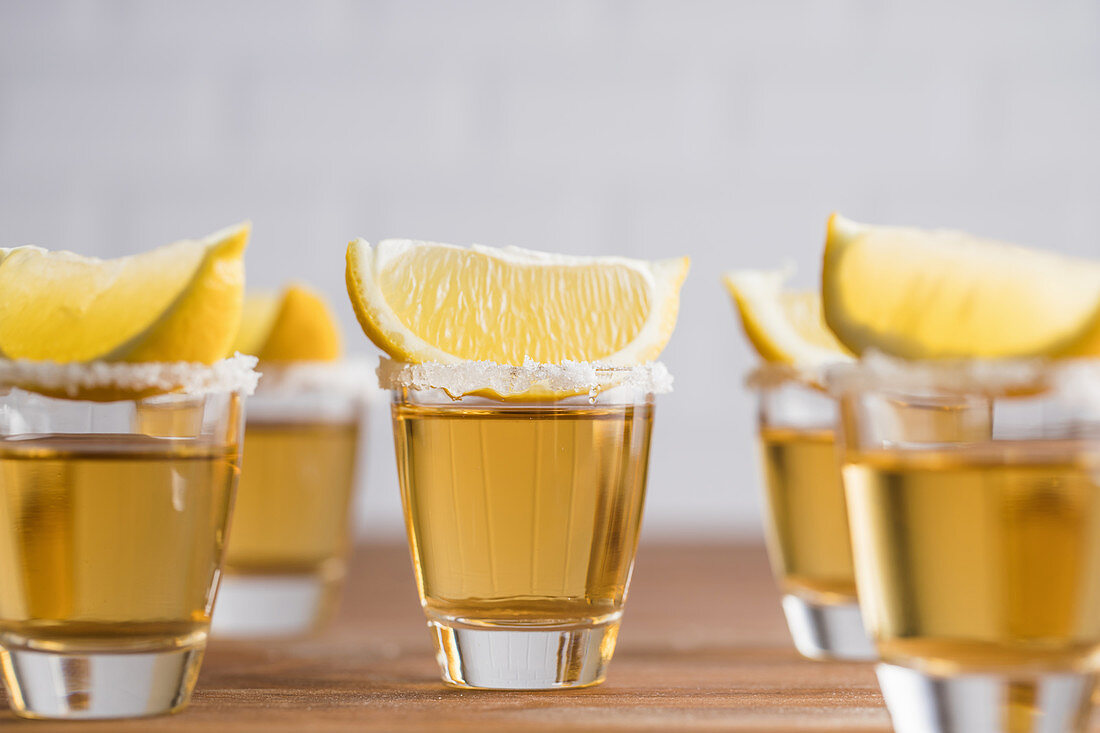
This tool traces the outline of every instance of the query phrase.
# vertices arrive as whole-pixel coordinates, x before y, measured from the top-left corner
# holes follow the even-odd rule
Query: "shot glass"
[[[841,401],[843,466],[860,600],[865,620],[881,657],[878,679],[897,732],[904,733],[1027,731],[1054,733],[1085,730],[1100,651],[1100,368],[1095,364],[905,363],[879,358],[831,372],[828,382]]]
[[[749,375],[747,385],[756,393],[758,437],[765,487],[766,536],[772,569],[783,593],[782,604],[794,645],[802,655],[812,659],[874,660],[875,650],[864,629],[859,612],[847,514],[836,447],[837,403],[811,375],[783,365],[764,365]]]
[[[626,369],[590,369],[581,365],[508,367],[481,362],[450,365],[404,365],[384,361],[379,371],[383,386],[392,389],[392,409],[397,463],[407,527],[421,601],[436,645],[443,681],[457,686],[496,689],[543,689],[581,687],[602,682],[615,647],[641,524],[655,393],[670,389],[671,380],[661,364]]]
[[[364,363],[349,360],[341,362],[260,363],[262,378],[255,394],[250,398],[244,437],[244,462],[229,539],[224,572],[212,631],[217,638],[301,636],[323,629],[335,611],[346,572],[350,527],[350,511],[357,483],[359,457],[366,413],[365,383],[372,375]]]
[[[0,629],[0,661],[12,710],[23,717],[76,719],[137,717],[178,711],[188,704],[202,659],[223,556],[225,533],[237,482],[244,395],[255,385],[254,359],[239,357],[209,367],[187,364],[115,364],[65,365],[0,361]],[[65,398],[68,393],[104,398],[172,388],[179,391],[145,398],[98,401]]]

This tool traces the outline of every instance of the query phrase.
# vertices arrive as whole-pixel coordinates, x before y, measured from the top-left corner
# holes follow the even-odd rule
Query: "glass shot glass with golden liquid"
[[[276,365],[261,362],[262,379],[250,402],[245,429],[242,473],[231,528],[213,633],[218,638],[280,637],[305,635],[322,629],[334,614],[345,575],[350,545],[351,518],[366,411],[364,384],[372,373],[364,364],[351,360],[340,362],[294,362]]]
[[[0,367],[0,611],[0,661],[12,711],[23,717],[77,719],[134,717],[179,711],[189,702],[202,660],[223,556],[225,536],[238,476],[243,399],[255,383],[251,357],[240,357],[214,366],[141,364],[39,365],[5,361]],[[62,394],[71,386],[104,396],[133,380],[162,389],[182,375],[176,392],[140,399],[85,400],[46,396],[15,385]]]
[[[637,544],[643,508],[655,393],[668,390],[671,381],[662,365],[570,373],[569,366],[541,365],[532,368],[466,363],[451,365],[401,365],[383,360],[382,385],[393,390],[392,411],[398,471],[406,522],[421,601],[435,642],[444,681],[457,686],[496,689],[546,689],[588,686],[603,681],[615,647]],[[537,380],[550,379],[553,396],[539,396]]]
[[[758,438],[765,488],[765,521],[769,558],[783,594],[782,604],[792,639],[800,654],[812,659],[874,660],[875,652],[862,624],[858,603],[846,508],[836,445],[837,402],[810,375],[782,365],[768,364],[757,369],[748,376],[747,385],[756,393]]]
[[[843,467],[860,602],[881,660],[877,675],[896,730],[900,732],[1085,731],[1100,657],[1100,368],[1096,364],[902,363],[880,358],[830,371],[829,386],[841,398]]]

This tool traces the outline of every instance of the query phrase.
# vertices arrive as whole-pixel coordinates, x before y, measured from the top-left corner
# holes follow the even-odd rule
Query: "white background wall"
[[[270,287],[297,276],[324,288],[337,306],[354,351],[374,353],[356,326],[343,289],[343,251],[348,238],[398,236],[654,258],[690,253],[695,263],[684,292],[679,326],[664,358],[677,377],[677,390],[659,404],[646,527],[647,534],[758,532],[757,473],[751,442],[751,406],[739,384],[751,360],[718,281],[720,270],[799,261],[803,283],[816,277],[825,218],[832,209],[872,222],[958,227],[1066,252],[1100,255],[1100,4],[1092,0],[986,0],[914,2],[669,0],[662,2],[409,1],[98,2],[0,1],[0,247],[31,243],[110,257],[201,234],[247,217],[256,224],[248,259],[249,284]],[[376,412],[361,525],[369,533],[401,531],[387,415]]]

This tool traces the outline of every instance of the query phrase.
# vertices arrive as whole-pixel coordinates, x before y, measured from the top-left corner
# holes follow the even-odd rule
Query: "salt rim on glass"
[[[1100,357],[1051,358],[986,358],[923,360],[908,360],[869,350],[859,361],[835,365],[824,372],[825,389],[837,399],[850,392],[873,390],[912,396],[946,394],[983,396],[988,399],[1045,392],[1061,403],[1081,403],[1100,411]]]
[[[354,397],[369,398],[374,392],[371,360],[359,357],[351,357],[331,361],[262,362],[258,366],[261,378],[256,392],[264,395],[279,396],[322,392],[343,394]]]
[[[850,361],[838,360],[832,363],[807,366],[775,362],[765,362],[754,367],[745,375],[743,383],[746,388],[753,389],[765,389],[777,387],[793,382],[802,384],[808,387],[822,391],[826,391],[826,375],[831,368],[854,363]]]
[[[228,392],[238,392],[251,396],[261,375],[255,369],[257,358],[239,353],[210,365],[193,362],[115,362],[97,361],[81,363],[62,363],[21,359],[13,360],[0,359],[0,390],[13,388],[64,395],[77,399],[83,393],[94,390],[115,389],[136,392],[149,391],[195,395]]]
[[[512,397],[534,392],[570,394],[587,394],[593,399],[603,391],[618,388],[637,389],[654,394],[664,394],[672,391],[673,378],[662,362],[654,362],[633,366],[611,366],[593,362],[581,362],[566,360],[556,364],[539,363],[527,357],[522,365],[510,365],[489,361],[464,361],[448,364],[433,362],[412,364],[381,357],[377,373],[382,389],[442,390],[453,398],[481,391],[488,391],[504,397]]]
[[[1057,388],[1070,379],[1077,381],[1089,376],[1100,377],[1100,358],[971,358],[920,360],[910,360],[886,355],[877,351],[867,351],[859,361],[834,365],[825,371],[825,381],[830,392],[838,395],[848,391],[869,388],[918,392],[976,393],[994,396],[1039,389]]]

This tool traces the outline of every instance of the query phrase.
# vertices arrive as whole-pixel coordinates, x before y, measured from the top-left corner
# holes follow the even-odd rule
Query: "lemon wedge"
[[[526,356],[543,363],[559,363],[565,360],[597,361],[612,365],[632,365],[655,359],[672,335],[679,304],[679,291],[689,268],[688,258],[651,262],[615,257],[600,258],[562,256],[512,248],[465,247],[410,240],[387,240],[373,247],[361,239],[350,242],[347,252],[347,285],[352,304],[364,331],[378,347],[399,361],[453,363],[465,360],[487,360],[521,366]]]
[[[240,329],[231,350],[254,355],[267,362],[328,361],[339,359],[342,353],[342,341],[340,331],[333,313],[322,296],[307,286],[300,284],[291,284],[280,293],[248,293],[245,298]]]
[[[117,361],[164,362],[185,361],[209,364],[223,358],[238,327],[243,293],[243,255],[250,233],[250,224],[243,223],[198,240],[185,240],[141,254],[109,260],[86,257],[63,251],[48,251],[34,246],[9,249],[0,261],[0,352],[7,358],[62,362]]]
[[[833,214],[828,222],[823,271],[822,290],[825,320],[842,343],[856,354],[872,348],[902,358],[1001,357],[1057,356],[1080,351],[1100,326],[1100,263],[973,237],[965,233],[942,230],[933,231],[859,224]]]
[[[823,318],[820,294],[812,291],[794,291],[784,288],[790,271],[738,270],[724,273],[723,281],[734,302],[747,337],[759,355],[767,361],[788,364],[802,368],[811,368],[852,359],[851,354],[827,327]]]

